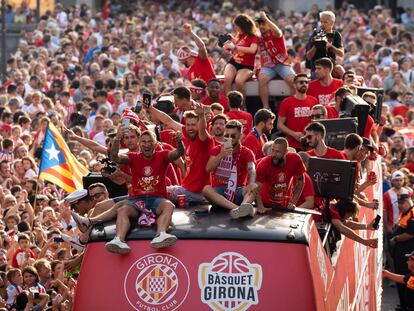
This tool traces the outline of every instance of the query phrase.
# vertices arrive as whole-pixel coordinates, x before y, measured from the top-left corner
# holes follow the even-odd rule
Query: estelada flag
[[[89,173],[88,169],[83,166],[75,157],[70,150],[57,128],[50,121],[45,135],[41,159],[41,163],[39,173],[39,179],[50,181],[67,192],[70,193],[78,189],[83,189],[82,178],[85,175]]]

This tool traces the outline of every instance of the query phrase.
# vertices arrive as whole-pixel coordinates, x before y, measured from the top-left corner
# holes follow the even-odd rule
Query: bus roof
[[[176,235],[180,239],[224,240],[266,241],[308,244],[309,220],[310,215],[299,212],[288,212],[280,210],[272,210],[269,214],[263,215],[258,214],[253,218],[247,218],[235,220],[231,218],[227,211],[213,211],[202,213],[195,212],[201,207],[191,207],[188,209],[175,209],[173,216],[173,224],[171,234]],[[95,226],[90,235],[90,242],[99,242],[111,240],[115,235],[115,222],[114,221]],[[127,240],[149,240],[153,238],[155,234],[155,226],[149,227],[140,227],[136,226],[128,233]]]

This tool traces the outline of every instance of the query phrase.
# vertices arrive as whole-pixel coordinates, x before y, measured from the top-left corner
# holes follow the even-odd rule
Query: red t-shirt
[[[132,180],[130,192],[130,196],[138,196],[161,197],[166,198],[166,183],[165,179],[167,168],[170,163],[168,156],[169,151],[165,150],[155,151],[152,159],[150,160],[145,159],[143,153],[133,152],[127,153],[132,174]]]
[[[316,157],[328,159],[335,159],[346,160],[346,159],[345,155],[341,152],[333,148],[329,147],[327,147],[327,149],[326,153],[322,156],[317,156],[314,149],[307,151],[308,154],[313,157]]]
[[[366,124],[365,126],[363,138],[364,137],[369,139],[371,135],[372,130],[374,129],[375,125],[374,119],[369,115],[368,115]]]
[[[312,180],[309,175],[305,172],[304,175],[304,185],[303,190],[300,197],[299,198],[297,203],[296,206],[299,206],[305,202],[305,198],[311,196],[315,196],[315,194]],[[296,182],[296,177],[294,180],[294,185]]]
[[[229,120],[237,120],[242,123],[243,127],[243,135],[242,142],[244,141],[248,134],[252,131],[253,119],[252,115],[250,113],[243,111],[230,111],[225,113],[228,116]]]
[[[160,138],[161,142],[167,143],[168,144],[176,148],[176,142],[174,139],[174,133],[176,132],[170,129],[166,129],[168,130],[164,130],[160,131]]]
[[[317,99],[319,104],[326,105],[331,102],[334,101],[334,96],[337,89],[343,86],[343,81],[338,79],[333,78],[331,84],[328,86],[322,86],[320,82],[320,80],[314,80],[310,82],[308,89],[307,94],[316,98]]]
[[[24,251],[22,249],[18,248],[16,252],[14,254],[12,260],[12,267],[15,268],[20,268],[22,264],[26,261],[27,261],[26,257],[26,253],[29,253],[30,258],[36,259],[36,255],[35,254],[32,250]]]
[[[405,105],[397,105],[399,106],[395,106],[392,111],[393,116],[395,116],[399,115],[403,117],[404,118],[406,118],[406,115],[409,109],[409,107]]]
[[[327,111],[327,118],[330,119],[334,119],[339,118],[339,113],[335,108],[334,106],[330,105],[326,105],[325,107]]]
[[[408,169],[409,171],[410,169],[410,172],[414,173],[414,163],[412,162],[407,162],[404,167]]]
[[[232,166],[236,162],[237,172],[237,187],[241,187],[246,185],[248,172],[247,169],[247,164],[251,162],[255,162],[254,154],[251,150],[241,145],[237,151],[232,154],[232,161],[230,162],[231,158],[227,157],[221,160],[218,166],[212,173],[212,186],[214,187],[226,185],[228,184],[228,180],[230,176]],[[213,148],[210,153],[211,156],[216,156],[220,153],[222,146],[220,145]]]
[[[237,49],[234,55],[233,53],[233,60],[242,65],[254,67],[255,65],[255,59],[256,53],[252,53],[252,54],[240,52]],[[241,35],[236,42],[235,46],[244,47],[249,47],[253,44],[255,44],[259,47],[259,38],[255,36]]]
[[[212,63],[208,57],[204,59],[203,60],[200,56],[196,56],[194,64],[189,68],[187,75],[188,80],[191,81],[195,79],[200,79],[204,80],[207,85],[209,81],[209,80],[215,78],[214,68],[213,67]]]
[[[278,113],[280,117],[286,118],[285,125],[290,129],[296,132],[300,132],[304,133],[305,128],[311,121],[311,110],[313,106],[317,104],[317,99],[311,96],[307,96],[305,100],[301,100],[294,97],[293,95],[289,97],[285,98],[282,102]],[[289,145],[294,148],[302,148],[301,143],[294,138],[288,134],[287,138]]]
[[[211,149],[214,143],[212,138],[210,135],[202,142],[198,136],[198,134],[192,142],[189,138],[185,127],[183,127],[183,134],[185,138],[184,143],[186,148],[184,157],[187,170],[187,173],[185,177],[182,182],[182,187],[193,192],[200,193],[205,185],[210,185],[210,174],[206,170],[206,165],[208,161]]]
[[[229,110],[228,100],[227,96],[226,96],[221,92],[220,91],[219,98],[218,104],[219,102],[224,108],[224,110],[225,112]],[[202,99],[202,104],[205,105],[210,106],[214,103],[216,102],[212,101],[211,101],[209,96],[207,96]]]
[[[258,139],[254,131],[251,131],[246,137],[243,143],[243,145],[251,150],[255,156],[256,160],[257,160],[263,157],[262,147],[266,142],[266,140],[263,135]]]
[[[273,206],[277,205],[286,207],[287,201],[285,197],[289,196],[289,188],[292,178],[292,177],[302,175],[306,169],[299,155],[295,153],[288,152],[286,155],[286,160],[284,164],[278,167],[273,164],[272,160],[272,156],[267,156],[261,160],[256,169],[257,179],[262,185],[261,194],[264,205]]]
[[[267,35],[261,37],[259,49],[260,49],[260,58],[262,67],[269,67],[271,68],[280,63],[285,63],[288,58],[285,42],[284,36],[277,38],[272,31],[269,31]]]

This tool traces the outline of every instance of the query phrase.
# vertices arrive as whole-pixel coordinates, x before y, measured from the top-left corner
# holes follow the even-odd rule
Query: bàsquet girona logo
[[[252,305],[257,305],[259,301],[258,292],[260,290],[262,281],[262,267],[258,264],[252,264],[247,258],[240,254],[235,252],[225,252],[215,257],[211,263],[203,263],[199,265],[198,274],[198,281],[201,292],[201,301],[206,304],[213,310],[217,311],[222,310],[231,311],[236,310],[241,311],[246,310]]]
[[[181,261],[175,257],[168,254],[155,253],[140,258],[131,266],[126,275],[124,283],[124,291],[127,299],[131,306],[136,310],[149,310],[153,311],[162,310],[177,310],[187,297],[190,286],[190,281],[188,271]]]

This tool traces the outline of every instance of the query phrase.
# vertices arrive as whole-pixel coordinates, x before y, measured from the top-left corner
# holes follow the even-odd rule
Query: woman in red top
[[[236,37],[231,37],[231,42],[226,43],[223,47],[225,51],[232,53],[232,57],[225,67],[224,76],[224,91],[226,95],[229,92],[234,81],[236,85],[236,89],[244,94],[244,86],[246,81],[252,77],[255,63],[255,56],[258,49],[259,41],[257,34],[257,30],[254,22],[247,14],[240,14],[233,20],[234,28],[237,33]]]

